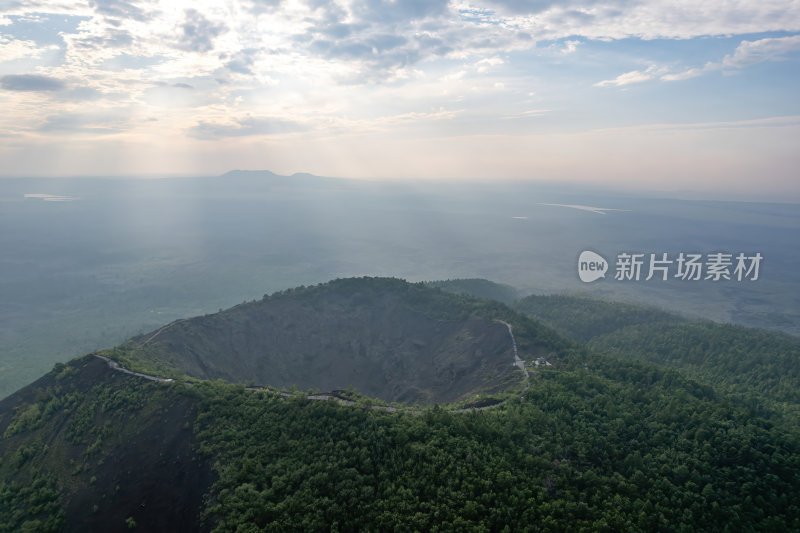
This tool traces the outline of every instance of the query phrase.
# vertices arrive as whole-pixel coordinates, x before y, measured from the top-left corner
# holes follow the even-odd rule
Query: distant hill
[[[313,185],[330,184],[335,181],[343,182],[346,180],[334,180],[308,173],[295,173],[291,175],[281,175],[268,170],[233,170],[221,175],[204,179],[212,184],[229,187],[233,186],[256,187],[262,187],[270,185],[297,186],[303,187]]]
[[[531,358],[542,354],[556,359],[571,343],[544,327],[498,303],[445,292],[429,286],[387,278],[340,279],[326,284],[285,291],[211,315],[185,320],[134,338],[111,357],[123,357],[126,362],[145,364],[202,379],[223,379],[227,381],[325,391],[353,387],[362,394],[387,401],[427,404],[452,402],[480,392],[496,392],[521,384],[522,374],[515,366],[512,338],[501,319],[512,323],[521,356]]]
[[[585,342],[595,337],[615,331],[627,326],[659,322],[682,322],[686,320],[679,315],[654,308],[644,306],[569,295],[531,295],[520,300],[513,306],[518,310],[546,324],[567,337],[578,341]]]
[[[237,170],[228,171],[218,177],[222,179],[236,179],[240,178],[261,179],[269,179],[279,177],[285,177],[268,170]]]
[[[437,287],[449,292],[468,295],[480,298],[496,300],[510,306],[518,299],[518,293],[517,289],[509,285],[496,283],[485,279],[475,278],[469,279],[453,279],[425,282],[427,286]]]
[[[773,409],[785,410],[800,421],[800,338],[779,332],[700,320],[692,320],[654,308],[567,295],[528,296],[515,304],[517,309],[546,324],[565,336],[583,342],[596,353],[615,358],[619,357],[652,363],[677,370],[688,377],[714,387],[716,391],[728,393],[754,407],[774,404]]]
[[[594,339],[588,344],[598,352],[647,361],[682,370],[687,375],[733,392],[757,394],[794,405],[794,410],[800,414],[800,339],[782,333],[726,324],[717,324],[709,322],[691,323],[655,323],[632,325]]]

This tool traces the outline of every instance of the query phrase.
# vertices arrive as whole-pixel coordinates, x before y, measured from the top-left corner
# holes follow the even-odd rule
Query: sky
[[[329,176],[381,179],[539,180],[595,184],[655,191],[696,191],[768,199],[800,198],[800,0],[477,0],[473,1],[417,0],[0,0],[0,176],[215,175],[234,169],[267,169],[280,173],[308,172]]]

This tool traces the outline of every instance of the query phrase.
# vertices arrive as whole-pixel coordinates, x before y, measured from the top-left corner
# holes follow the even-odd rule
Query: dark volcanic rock
[[[515,370],[511,337],[506,327],[494,319],[493,313],[500,304],[492,304],[395,279],[363,278],[336,281],[315,287],[298,289],[267,297],[261,301],[243,304],[217,314],[177,322],[161,330],[134,339],[129,345],[134,357],[157,361],[194,377],[290,388],[329,390],[353,387],[365,395],[391,401],[428,404],[452,402],[472,393],[501,390],[520,381],[522,374]]]

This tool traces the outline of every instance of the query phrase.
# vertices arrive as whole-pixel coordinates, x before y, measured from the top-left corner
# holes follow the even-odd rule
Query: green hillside
[[[508,305],[513,304],[518,298],[519,294],[516,288],[509,285],[496,283],[485,279],[475,278],[468,279],[452,279],[428,282],[425,282],[426,285],[439,288],[445,291],[498,301]]]
[[[516,302],[514,307],[520,311],[551,327],[566,337],[582,342],[586,342],[595,337],[616,331],[626,326],[662,322],[682,322],[686,320],[678,315],[654,308],[637,305],[569,295],[531,295]]]
[[[730,376],[725,357],[732,345],[774,352],[792,348],[792,337],[764,337],[753,346],[751,330],[699,324],[637,323],[595,338],[596,350],[566,340],[550,329],[501,305],[396,280],[361,278],[283,292],[217,314],[181,322],[133,340],[111,353],[122,366],[118,367],[92,353],[61,366],[0,402],[0,532],[102,532],[409,531],[548,531],[593,532],[800,531],[800,434],[795,423],[771,415],[765,396],[754,396],[751,403],[739,401],[720,385],[724,378],[698,371],[696,380],[687,375],[694,358],[666,367],[667,351],[651,358],[660,364],[631,357],[625,345],[599,350],[616,333],[644,352],[680,339],[684,327],[696,333],[685,341],[698,347],[697,361],[713,361]],[[243,336],[251,342],[289,321],[265,327],[272,312],[298,321],[320,336],[343,330],[359,339],[382,338],[412,322],[409,316],[423,315],[445,339],[469,331],[476,347],[485,342],[501,320],[511,324],[522,356],[546,353],[554,364],[530,369],[529,388],[507,358],[514,379],[498,391],[489,409],[463,409],[464,402],[427,407],[390,405],[356,387],[334,398],[274,387],[260,388],[218,379],[187,378],[189,356],[221,367],[248,352],[220,350],[211,360],[211,345],[237,347],[219,340]],[[651,346],[633,336],[641,328],[666,328]],[[769,386],[770,374],[757,371],[743,387]],[[176,379],[169,381],[133,374],[131,369],[163,375],[168,367]],[[491,367],[481,367],[468,380],[494,375]],[[796,366],[789,355],[781,360],[789,377]],[[311,324],[322,319],[337,323],[337,328]],[[636,322],[609,314],[609,323]],[[328,353],[347,364],[340,348]],[[244,331],[258,327],[262,330],[251,339]]]
[[[115,371],[96,358],[79,359],[0,403],[0,441],[3,507],[0,530],[57,531],[328,531],[332,530],[465,531],[649,531],[788,531],[800,528],[800,448],[797,439],[737,406],[716,398],[711,390],[646,364],[594,359],[587,355],[585,368],[539,371],[524,399],[510,400],[497,409],[474,413],[455,413],[436,407],[418,414],[385,412],[269,392],[248,391],[222,382],[156,383]],[[57,509],[55,520],[45,521]]]
[[[731,391],[750,390],[781,402],[787,402],[800,407],[800,339],[781,333],[725,324],[718,324],[710,323],[646,324],[625,327],[613,333],[600,336],[590,342],[590,346],[601,352],[653,362],[678,369],[698,379],[702,379]]]
[[[610,302],[571,296],[530,296],[516,303],[517,308],[571,338],[581,340],[596,353],[612,357],[643,361],[674,369],[687,377],[709,386],[764,417],[789,415],[789,420],[782,421],[800,432],[800,338],[778,332],[699,320],[691,320],[656,309],[622,303]]]

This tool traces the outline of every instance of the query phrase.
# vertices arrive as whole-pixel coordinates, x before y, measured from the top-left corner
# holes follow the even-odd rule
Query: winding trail
[[[164,331],[178,323],[185,321],[189,319],[178,319],[160,328],[152,335],[138,346],[141,347],[147,344],[157,337],[160,334]]]
[[[160,382],[173,382],[173,378],[165,378],[141,373],[135,372],[120,366],[116,361],[98,354],[92,354],[96,357],[106,362],[111,369],[127,374],[143,378],[151,381]]]
[[[510,335],[513,347],[514,357],[514,365],[521,369],[524,373],[526,380],[525,386],[525,390],[528,390],[530,387],[530,374],[525,366],[525,362],[519,357],[518,352],[517,344],[513,332],[512,325],[504,321],[500,320],[496,320],[497,322],[502,324],[506,326]]]
[[[105,362],[112,370],[156,382],[165,383],[174,382],[174,379],[161,377],[137,372],[124,368],[117,362],[107,357],[94,353],[93,356]],[[517,344],[513,334],[512,325],[502,320],[494,320],[507,327],[512,344],[514,357],[513,365],[517,367],[523,371],[526,379],[525,390],[530,388],[530,374],[526,368],[523,360],[519,358]],[[332,393],[307,394],[307,400],[318,401],[335,401],[341,405],[356,406],[357,402],[343,398]],[[496,403],[479,407],[467,407],[451,409],[447,409],[446,412],[453,413],[461,413],[478,412],[502,406],[508,400],[503,400]],[[401,412],[411,414],[423,414],[423,410],[411,408],[401,408],[383,405],[372,405],[368,407],[373,410],[379,410],[391,413]],[[182,319],[173,322],[161,328],[139,346],[143,346],[152,340],[163,331],[175,324],[186,319]],[[267,391],[272,390],[265,387],[244,387],[248,391]],[[284,398],[292,398],[293,394],[280,390],[279,395]]]

